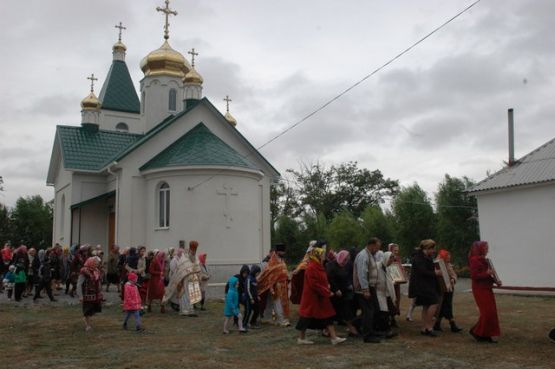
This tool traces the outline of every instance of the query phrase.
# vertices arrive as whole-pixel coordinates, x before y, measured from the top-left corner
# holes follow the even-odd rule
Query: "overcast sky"
[[[445,173],[480,180],[490,171],[499,170],[507,156],[507,108],[515,108],[516,156],[521,156],[555,137],[555,38],[553,34],[554,0],[482,0],[477,6],[393,64],[315,116],[261,151],[280,171],[317,161],[332,164],[353,160],[370,169],[380,169],[384,175],[407,185],[417,182],[432,195]],[[204,78],[204,94],[223,112],[226,106],[222,99],[228,93],[233,100],[231,110],[238,122],[237,128],[257,147],[392,57],[472,2],[468,0],[343,0],[264,1],[256,0],[174,0],[170,5],[180,13],[170,21],[170,45],[184,54],[193,47],[198,50],[197,69]],[[163,0],[49,0],[1,1],[0,66],[0,176],[4,176],[5,192],[0,194],[0,201],[12,207],[18,197],[39,194],[50,200],[54,192],[45,184],[56,124],[80,124],[80,100],[88,94],[87,75],[93,72],[100,78],[98,92],[111,64],[111,48],[117,37],[116,23],[122,21],[127,28],[122,39],[128,48],[127,63],[137,88],[142,75],[138,65],[143,56],[162,45],[163,17],[154,10]]]

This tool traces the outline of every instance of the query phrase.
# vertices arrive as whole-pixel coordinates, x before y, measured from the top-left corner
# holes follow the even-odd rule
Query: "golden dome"
[[[120,40],[113,45],[113,51],[126,51],[127,48],[126,47]]]
[[[192,68],[183,55],[172,48],[166,40],[160,48],[151,52],[141,61],[140,66],[146,77],[147,76],[154,76],[163,75],[184,78],[186,73],[188,73]]]
[[[100,101],[99,100],[94,93],[95,92],[90,92],[90,94],[81,101],[81,106],[83,110],[95,110],[100,109],[101,105]]]
[[[237,124],[237,120],[227,111],[225,115],[225,119],[232,125],[235,127]]]
[[[184,80],[185,83],[190,83],[201,84],[203,83],[203,79],[202,76],[193,68],[185,75]]]

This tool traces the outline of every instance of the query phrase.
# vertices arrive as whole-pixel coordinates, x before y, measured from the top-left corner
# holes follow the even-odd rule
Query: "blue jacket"
[[[228,288],[225,301],[224,315],[227,317],[238,316],[240,312],[239,307],[239,295],[237,285],[239,281],[237,277],[234,276],[229,279],[227,284]]]

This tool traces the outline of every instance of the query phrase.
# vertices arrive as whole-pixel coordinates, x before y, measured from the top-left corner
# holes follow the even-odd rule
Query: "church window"
[[[129,130],[129,128],[127,124],[123,122],[119,122],[116,126],[116,131],[121,132],[128,132]]]
[[[170,188],[167,183],[163,182],[159,187],[159,199],[158,203],[159,211],[159,219],[158,226],[161,228],[165,228],[169,227],[170,223]]]
[[[168,107],[170,111],[175,111],[178,109],[176,108],[177,102],[177,93],[176,89],[173,88],[169,90],[169,107]]]

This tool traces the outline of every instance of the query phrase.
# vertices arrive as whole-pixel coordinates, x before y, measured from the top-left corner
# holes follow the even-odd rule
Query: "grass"
[[[344,345],[332,346],[327,339],[310,335],[317,343],[312,346],[298,346],[295,341],[296,335],[294,328],[280,328],[268,325],[242,336],[234,330],[229,336],[221,335],[223,304],[214,300],[209,303],[207,312],[196,318],[179,317],[175,312],[160,314],[157,309],[142,317],[147,331],[141,333],[121,330],[122,314],[118,305],[108,306],[93,319],[94,329],[90,332],[84,332],[80,306],[67,304],[45,305],[0,303],[0,329],[3,345],[0,368],[127,368],[131,369],[180,368],[312,368],[411,368],[489,368],[493,369],[530,368],[538,369],[555,368],[554,345],[546,337],[548,331],[555,326],[555,299],[502,295],[497,297],[502,333],[499,345],[480,344],[473,341],[467,333],[457,335],[446,331],[437,339],[419,336],[419,320],[412,323],[401,321],[400,337],[378,344],[364,344],[360,340],[350,339]],[[458,323],[467,330],[476,321],[477,311],[470,293],[460,293],[454,297]],[[407,304],[406,297],[403,302],[404,312]]]

